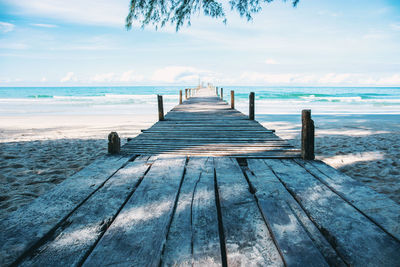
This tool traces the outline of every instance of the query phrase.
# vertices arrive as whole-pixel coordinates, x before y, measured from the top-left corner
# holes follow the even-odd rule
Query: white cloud
[[[318,79],[318,83],[325,84],[336,84],[350,82],[350,83],[360,78],[360,75],[347,73],[338,74],[334,73],[329,73],[324,75]]]
[[[55,28],[59,26],[52,24],[33,23],[30,24],[33,26],[47,28]]]
[[[258,72],[244,71],[240,76],[239,80],[251,82],[256,83],[277,84],[278,83],[288,83],[295,82],[295,79],[301,75],[297,74],[286,73],[280,74],[274,74],[262,73]]]
[[[43,78],[39,81],[43,82],[47,82],[47,78],[45,77],[41,77]]]
[[[133,70],[131,70],[124,72],[119,74],[119,73],[110,72],[110,73],[97,74],[93,76],[90,80],[92,82],[97,82],[101,83],[108,82],[139,82],[143,80],[144,79],[143,75],[137,73]]]
[[[198,69],[193,67],[185,66],[168,66],[161,69],[158,69],[153,73],[152,78],[153,81],[163,82],[170,83],[197,83],[199,79],[206,80],[215,79],[215,75],[209,71]]]
[[[278,64],[276,60],[272,59],[266,59],[265,62],[265,64],[271,65]]]
[[[10,5],[16,7],[16,10],[23,15],[31,15],[56,19],[63,20],[75,23],[93,24],[110,25],[115,26],[115,25],[123,27],[126,16],[128,12],[129,1],[123,0],[116,1],[102,0],[95,1],[89,0],[37,0],[33,1],[29,0],[4,0]]]
[[[21,50],[27,49],[28,47],[29,46],[23,43],[6,42],[1,42],[0,44],[0,48],[3,49]]]
[[[355,86],[363,85],[372,86],[400,86],[400,74],[393,74],[385,76],[372,76],[368,74],[354,73],[337,73],[315,74],[308,74],[282,73],[276,74],[245,71],[238,77],[240,78],[234,80],[234,84],[240,84],[245,81],[249,84],[269,84],[278,85],[282,84],[295,85],[314,85]]]
[[[102,74],[97,74],[90,79],[91,81],[96,82],[108,82],[113,81],[115,77],[115,73],[104,73]]]
[[[0,32],[6,33],[12,31],[13,31],[13,30],[15,27],[15,25],[10,23],[4,22],[0,22]]]
[[[394,24],[390,24],[390,28],[397,31],[400,31],[400,23],[392,23]]]
[[[73,81],[77,81],[77,79],[74,74],[73,72],[68,72],[63,78],[62,77],[60,81],[61,83]]]
[[[389,85],[400,86],[400,74],[393,74],[393,75],[380,78],[376,80],[376,84],[381,85]]]
[[[51,50],[58,51],[73,51],[77,50],[92,51],[119,49],[119,46],[117,46],[111,37],[107,35],[99,35],[97,36],[91,36],[87,38],[80,38],[77,40],[71,40],[70,42],[61,44],[50,48]]]
[[[130,71],[123,72],[120,77],[120,81],[123,82],[127,82],[142,81],[144,79],[143,75],[137,74],[134,70],[130,70]]]

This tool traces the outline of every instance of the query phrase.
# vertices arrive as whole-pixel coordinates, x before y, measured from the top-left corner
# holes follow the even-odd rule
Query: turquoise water
[[[167,110],[177,104],[178,92],[183,87],[171,86],[134,86],[130,87],[0,87],[0,115],[56,114],[141,114],[154,112],[154,108],[156,104],[156,94],[164,94],[164,100]],[[230,99],[230,90],[235,90],[236,104],[237,108],[245,113],[247,112],[248,93],[252,91],[256,93],[256,112],[263,114],[296,114],[305,108],[311,108],[315,114],[400,114],[400,87],[383,88],[363,87],[264,87],[226,86],[224,90],[225,99]]]

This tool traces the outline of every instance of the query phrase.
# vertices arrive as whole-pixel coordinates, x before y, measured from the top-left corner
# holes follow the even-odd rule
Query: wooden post
[[[216,92],[217,97],[218,95],[218,87],[215,88]]]
[[[255,96],[254,92],[251,92],[249,96],[249,120],[254,120],[254,111],[255,107],[254,102]]]
[[[223,99],[223,88],[221,87],[220,92],[221,90],[220,96],[222,101]]]
[[[179,93],[179,104],[182,104],[182,90],[180,90]]]
[[[159,121],[165,120],[164,119],[163,103],[163,99],[162,95],[157,95],[158,105],[158,109]]]
[[[235,105],[234,100],[234,92],[235,91],[231,90],[231,107],[233,110]]]
[[[315,129],[313,120],[311,118],[311,110],[302,110],[302,125],[301,146],[301,152],[302,158],[307,160],[311,160],[315,159],[314,149]]]
[[[120,152],[120,139],[117,133],[118,132],[111,132],[108,136],[108,153],[113,154],[119,154]]]
[[[188,89],[185,89],[185,100],[189,99],[188,98]]]

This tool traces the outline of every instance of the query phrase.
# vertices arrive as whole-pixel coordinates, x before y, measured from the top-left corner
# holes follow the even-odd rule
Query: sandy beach
[[[122,143],[126,142],[126,138],[136,136],[141,130],[150,127],[157,119],[154,114],[144,115],[100,116],[96,115],[78,116],[65,115],[55,116],[6,116],[0,117],[0,183],[0,204],[1,214],[0,219],[49,190],[105,153],[107,148],[107,134],[112,131],[117,131],[122,139]],[[400,147],[399,143],[400,129],[400,115],[313,115],[316,127],[316,152],[317,158],[329,164],[355,179],[363,182],[377,191],[400,203]],[[300,117],[296,115],[278,115],[257,115],[256,119],[269,129],[275,129],[277,134],[281,137],[290,140],[295,146],[300,147]]]
[[[89,164],[98,157],[107,152],[107,134],[112,131],[118,131],[122,139],[122,143],[126,142],[126,138],[136,136],[143,129],[147,128],[155,122],[156,117],[152,115],[123,115],[121,116],[54,116],[0,117],[0,175],[0,219],[21,206],[30,202],[66,179],[73,174]]]

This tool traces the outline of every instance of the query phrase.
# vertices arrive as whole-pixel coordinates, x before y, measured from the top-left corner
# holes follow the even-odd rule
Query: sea
[[[125,86],[111,87],[0,87],[0,116],[54,115],[109,115],[149,114],[157,112],[157,94],[163,95],[164,108],[165,112],[178,104],[178,98],[179,90],[184,90],[184,86]],[[256,114],[300,114],[302,109],[311,109],[313,114],[400,114],[400,87],[277,87],[255,86],[223,86],[225,100],[230,101],[230,91],[234,90],[236,108],[246,114],[248,113],[248,98],[250,91],[255,93]]]

